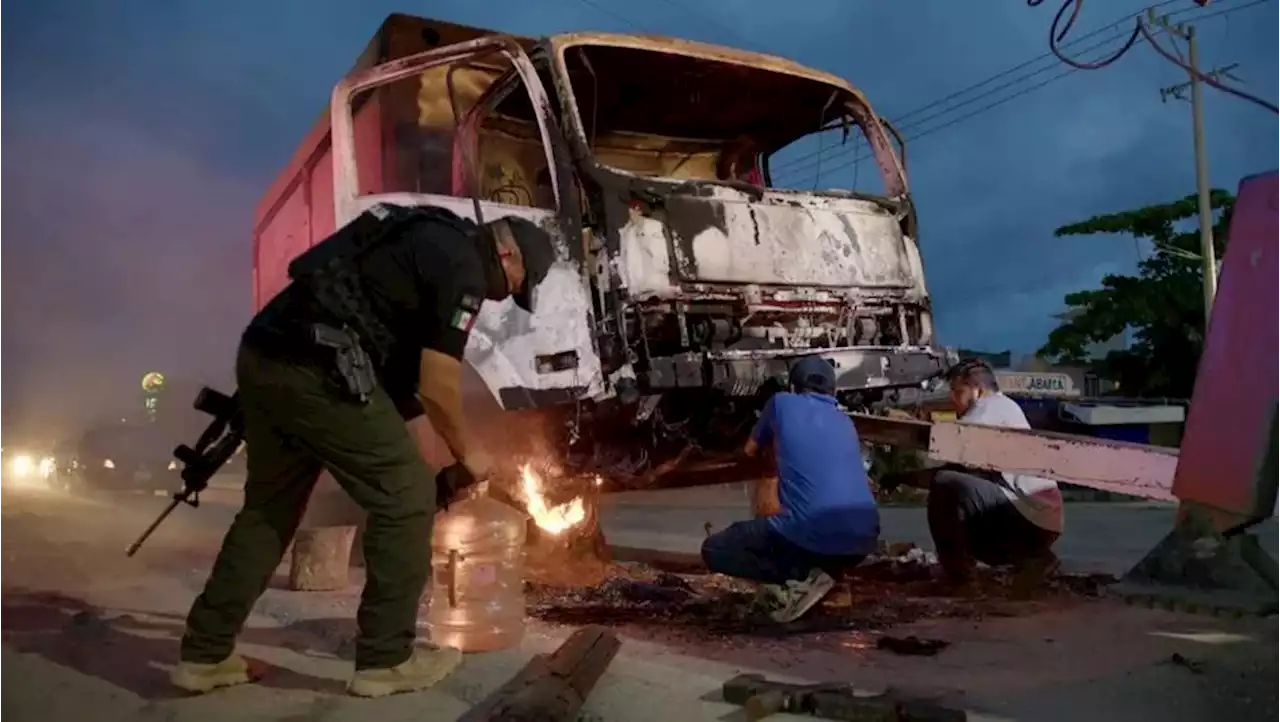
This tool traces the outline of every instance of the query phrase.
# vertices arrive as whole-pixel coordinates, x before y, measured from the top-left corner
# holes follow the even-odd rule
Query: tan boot
[[[424,647],[417,647],[408,660],[392,668],[356,670],[348,687],[348,694],[361,697],[380,697],[393,694],[423,690],[433,686],[453,672],[461,664],[462,654],[458,649],[443,647]]]
[[[199,663],[182,661],[176,666],[170,676],[172,684],[187,692],[203,694],[219,688],[249,683],[255,681],[244,658],[234,654],[221,662],[214,664]]]

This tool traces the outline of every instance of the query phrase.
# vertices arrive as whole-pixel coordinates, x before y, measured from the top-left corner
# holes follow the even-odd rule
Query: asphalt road
[[[300,595],[274,584],[261,599],[241,641],[243,651],[267,668],[261,684],[195,699],[175,697],[164,680],[175,655],[183,614],[205,578],[222,533],[234,512],[235,491],[214,493],[200,509],[181,509],[134,559],[126,559],[121,550],[164,504],[158,497],[67,498],[49,494],[3,495],[3,717],[20,722],[163,720],[173,722],[271,720],[350,722],[373,718],[411,721],[453,719],[508,678],[534,654],[551,650],[569,631],[530,620],[521,648],[470,657],[462,669],[432,692],[371,701],[345,699],[340,687],[350,668],[340,649],[352,632],[359,577],[347,591]],[[742,719],[718,699],[719,684],[740,671],[758,671],[783,680],[844,680],[872,693],[891,685],[940,694],[971,710],[970,720],[1160,720],[1175,722],[1271,720],[1276,711],[1276,620],[1229,620],[1179,615],[1095,601],[1016,616],[921,620],[894,632],[946,639],[953,645],[936,657],[903,657],[876,649],[874,636],[859,632],[757,641],[685,642],[665,637],[661,629],[623,630],[624,648],[590,697],[584,720],[622,722]],[[731,500],[703,490],[671,505],[660,495],[612,499],[605,510],[608,533],[614,537],[660,533],[683,544],[695,543],[708,513],[725,522],[742,511]],[[1161,532],[1158,510],[1101,509],[1099,530],[1147,527],[1153,537]],[[908,520],[920,510],[892,510],[889,518]],[[892,523],[907,534],[912,522]],[[1072,548],[1091,555],[1089,545]]]
[[[716,530],[750,516],[745,490],[740,484],[673,490],[622,493],[603,497],[602,521],[608,542],[615,545],[694,553],[698,551],[708,523]],[[1175,506],[1161,503],[1075,502],[1066,505],[1066,531],[1055,547],[1067,571],[1123,574],[1157,544],[1173,526]],[[911,542],[925,549],[933,549],[922,507],[886,507],[881,509],[882,539],[888,542]],[[205,515],[218,524],[228,524],[239,501],[239,476],[224,474],[204,496],[205,503],[197,513]],[[1251,531],[1273,558],[1277,556],[1277,524],[1274,517]],[[144,505],[149,502],[139,499],[134,502]],[[154,501],[157,508],[163,505],[161,500]]]
[[[750,515],[745,493],[741,487],[708,487],[700,489],[644,492],[608,496],[602,518],[611,544],[676,551],[697,551],[708,522],[716,530]],[[1066,531],[1055,547],[1067,570],[1122,574],[1154,547],[1173,526],[1175,508],[1169,504],[1141,503],[1076,503],[1066,505]],[[923,508],[889,507],[881,509],[882,539],[889,542],[910,542],[926,549],[932,549]],[[1253,531],[1262,545],[1274,558],[1277,553],[1277,526],[1274,518]]]

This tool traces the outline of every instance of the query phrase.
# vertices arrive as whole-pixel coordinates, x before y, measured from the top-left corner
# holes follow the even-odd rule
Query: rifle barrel
[[[181,498],[176,496],[161,513],[126,550],[126,557],[133,557],[139,549],[154,532],[165,520],[182,502]]]

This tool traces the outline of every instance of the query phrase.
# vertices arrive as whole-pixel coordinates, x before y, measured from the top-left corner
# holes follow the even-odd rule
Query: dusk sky
[[[1057,0],[1032,9],[1019,0],[948,2],[941,0],[798,0],[782,3],[753,0],[509,0],[408,3],[356,0],[164,0],[44,0],[6,5],[3,16],[3,402],[6,427],[33,419],[67,419],[76,408],[97,413],[132,401],[142,372],[155,370],[226,386],[238,333],[250,316],[250,223],[254,205],[326,104],[331,86],[347,71],[387,13],[399,11],[531,36],[586,29],[671,35],[771,52],[847,77],[891,120],[1043,54]],[[1094,286],[1105,273],[1131,271],[1138,253],[1126,238],[1053,239],[1053,228],[1091,215],[1174,199],[1195,191],[1190,112],[1185,102],[1161,102],[1159,88],[1183,81],[1186,75],[1140,45],[1109,69],[1076,73],[908,143],[909,170],[922,225],[920,239],[942,342],[974,349],[1032,351],[1042,343],[1067,292]],[[1165,4],[1164,11],[1186,10],[1183,19],[1234,9],[1199,24],[1203,66],[1232,64],[1248,90],[1274,102],[1277,88],[1277,1],[1214,0],[1202,11],[1186,0]],[[1207,141],[1213,185],[1234,191],[1240,177],[1277,167],[1277,116],[1213,90],[1206,90]],[[1041,67],[1047,70],[1023,83],[950,111],[939,105],[933,120],[901,123],[908,139],[1066,70],[1047,57],[1010,77],[950,101],[952,106]],[[1086,2],[1078,33],[1108,24],[1144,6],[1128,0]],[[823,178],[824,188],[847,184],[847,167]]]

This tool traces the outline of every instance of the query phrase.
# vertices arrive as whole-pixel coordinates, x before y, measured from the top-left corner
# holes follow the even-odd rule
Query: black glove
[[[439,471],[436,478],[436,500],[437,510],[445,510],[462,490],[475,484],[477,480],[463,464],[455,463]]]

